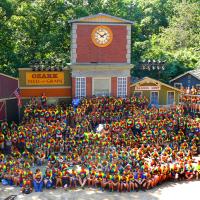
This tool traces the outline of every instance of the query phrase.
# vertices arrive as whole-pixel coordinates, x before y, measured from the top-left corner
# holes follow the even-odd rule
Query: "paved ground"
[[[0,185],[0,200],[3,200],[10,195],[17,194],[17,200],[127,200],[131,199],[138,200],[179,200],[177,199],[185,200],[198,199],[200,186],[200,181],[193,181],[189,182],[181,182],[177,183],[171,182],[165,183],[160,186],[148,191],[144,192],[143,191],[127,193],[123,193],[113,192],[114,193],[107,192],[103,192],[99,190],[92,189],[88,189],[82,190],[82,189],[67,191],[62,190],[64,189],[49,190],[45,190],[41,193],[36,193],[34,192],[28,195],[20,194],[20,190],[19,187],[4,186]]]

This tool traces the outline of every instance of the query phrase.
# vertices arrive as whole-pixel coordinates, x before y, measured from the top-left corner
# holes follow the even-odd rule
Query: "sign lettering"
[[[64,83],[64,72],[26,72],[26,84],[29,85],[63,85]]]
[[[160,90],[160,86],[136,86],[135,89],[137,91],[142,91],[146,90],[155,91]]]

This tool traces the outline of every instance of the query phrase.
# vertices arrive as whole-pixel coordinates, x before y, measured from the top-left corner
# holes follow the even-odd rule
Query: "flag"
[[[18,87],[14,92],[14,94],[16,97],[18,101],[18,107],[21,107],[22,105],[21,96],[20,95],[20,91]]]

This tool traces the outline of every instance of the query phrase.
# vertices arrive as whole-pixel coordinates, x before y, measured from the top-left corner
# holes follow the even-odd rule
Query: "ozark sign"
[[[64,72],[26,72],[26,85],[63,85],[64,83]]]

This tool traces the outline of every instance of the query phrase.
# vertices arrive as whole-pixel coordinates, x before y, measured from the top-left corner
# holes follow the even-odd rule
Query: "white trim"
[[[130,70],[115,70],[103,69],[101,70],[92,70],[94,71],[86,70],[73,70],[72,75],[72,77],[101,77],[99,78],[104,77],[115,77],[122,76],[127,77],[125,76],[130,76]]]
[[[94,93],[94,80],[97,79],[105,79],[109,80],[109,97],[111,94],[111,77],[92,77],[92,95],[96,95]]]
[[[70,50],[71,56],[70,54],[71,58],[70,56],[71,63],[76,63],[77,57],[77,24],[72,24],[71,35],[71,43]]]
[[[131,26],[127,26],[127,36],[126,40],[127,44],[126,45],[126,52],[127,50],[126,55],[127,63],[131,63]]]
[[[0,99],[0,102],[6,101],[7,100],[16,99],[16,97],[12,97],[8,98],[4,98]]]
[[[160,92],[158,91],[150,91],[150,104],[151,102],[152,93],[154,92],[157,92],[158,94],[158,105],[160,105],[159,99],[160,95]],[[154,104],[153,103],[153,105],[154,105]]]
[[[87,95],[86,87],[87,89],[86,84],[87,84],[86,81],[86,77],[76,77],[75,80],[75,97],[80,97],[78,96],[77,95],[77,79],[84,79],[85,83],[85,89],[84,87],[85,93],[85,94],[83,97],[81,94],[80,98],[88,96]],[[81,89],[81,88],[80,87],[80,89]]]
[[[16,78],[2,73],[0,73],[0,75],[5,76],[5,77],[13,79],[19,81],[19,78]]]
[[[38,87],[40,86],[36,87],[29,87],[31,86],[27,87],[26,86],[18,88],[20,89],[24,89],[22,90],[29,89],[60,89],[58,88],[69,89],[73,87],[71,86],[53,86],[45,87],[47,86],[42,87],[44,86]]]
[[[176,104],[175,99],[176,99],[175,96],[175,94],[176,96],[175,91],[167,91],[167,100],[166,101],[167,105],[172,105]],[[173,92],[174,93],[174,97],[173,104],[169,104],[168,101],[168,96],[169,92]]]
[[[175,82],[174,81],[174,87],[178,88],[175,86],[176,84],[180,84],[180,87],[184,86],[181,84],[183,83]]]

